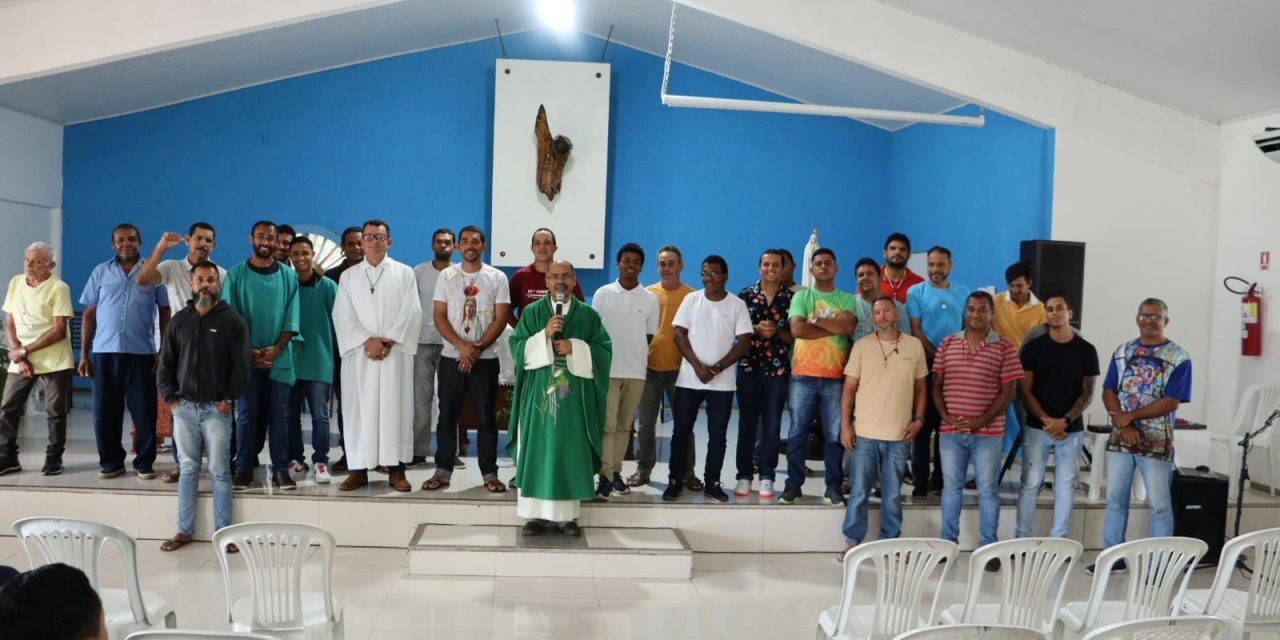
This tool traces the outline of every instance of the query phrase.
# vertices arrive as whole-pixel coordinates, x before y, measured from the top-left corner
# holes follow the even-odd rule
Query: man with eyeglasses
[[[939,439],[943,476],[941,537],[958,543],[962,497],[968,466],[973,463],[979,500],[981,545],[996,542],[1000,507],[998,491],[998,479],[1006,410],[1015,393],[1017,382],[1023,375],[1017,350],[1010,341],[991,328],[994,306],[992,296],[983,290],[967,295],[964,306],[964,329],[946,336],[939,344],[933,362],[932,398],[942,421]],[[984,568],[990,572],[999,568],[995,559]]]
[[[1185,350],[1165,337],[1165,328],[1169,322],[1167,306],[1161,299],[1148,298],[1140,304],[1136,320],[1141,336],[1118,347],[1111,358],[1103,384],[1103,401],[1114,427],[1107,444],[1107,505],[1103,531],[1104,549],[1125,542],[1133,475],[1136,467],[1147,490],[1150,513],[1150,536],[1173,536],[1173,515],[1171,489],[1173,469],[1173,430],[1179,405],[1191,399],[1192,367],[1191,357]],[[1125,571],[1122,561],[1113,566],[1113,571]]]

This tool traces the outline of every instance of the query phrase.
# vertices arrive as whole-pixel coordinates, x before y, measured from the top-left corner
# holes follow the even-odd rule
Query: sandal
[[[650,477],[649,474],[637,471],[626,479],[626,484],[630,487],[638,487],[648,485],[650,481]]]
[[[238,547],[234,544],[228,544],[226,548],[226,554],[235,554],[239,553]]]
[[[423,483],[422,488],[423,490],[432,491],[447,487],[450,485],[450,477],[437,473]]]
[[[498,479],[496,475],[490,476],[484,479],[484,487],[491,493],[503,493],[507,491],[506,485]]]
[[[182,534],[178,534],[162,543],[161,550],[165,552],[170,552],[175,551],[195,541],[194,538],[190,537],[181,538]]]

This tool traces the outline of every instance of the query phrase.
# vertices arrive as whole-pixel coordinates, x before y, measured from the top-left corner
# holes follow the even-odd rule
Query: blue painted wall
[[[391,221],[396,242],[391,255],[411,264],[427,259],[432,229],[478,223],[488,228],[491,158],[493,71],[499,51],[495,41],[482,41],[367,63],[262,85],[146,112],[68,127],[65,135],[64,202],[66,255],[63,274],[78,291],[93,264],[110,257],[108,238],[113,224],[129,219],[140,226],[148,249],[164,229],[183,231],[194,219],[209,219],[220,231],[215,258],[225,262],[248,258],[248,226],[258,219],[321,225],[336,230],[374,216]],[[889,133],[851,120],[665,108],[658,101],[662,59],[612,44],[607,59],[613,66],[611,147],[606,249],[610,257],[625,241],[637,241],[650,251],[644,282],[656,281],[656,249],[667,242],[681,246],[686,256],[685,280],[698,287],[697,262],[708,253],[721,253],[729,261],[733,288],[752,281],[759,249],[784,242],[798,252],[816,224],[836,238],[858,238],[865,228],[879,229],[889,206]],[[506,38],[511,57],[560,60],[597,60],[604,41],[587,36],[560,37],[539,30]],[[686,93],[760,99],[781,98],[697,69],[676,65],[672,89]],[[611,258],[608,269],[582,271],[582,286],[588,293],[617,276]]]
[[[916,125],[894,133],[890,147],[891,205],[890,225],[911,237],[914,251],[922,252],[934,245],[944,245],[954,253],[952,279],[973,287],[993,285],[1004,291],[1004,269],[1019,259],[1020,239],[1050,238],[1051,226],[1053,131],[1042,129],[988,110],[984,128],[927,125]],[[975,116],[979,109],[967,106],[952,113]]]
[[[386,59],[257,86],[150,111],[65,128],[63,274],[77,297],[92,266],[110,257],[108,234],[116,222],[132,221],[142,229],[146,253],[164,230],[184,231],[197,218],[212,222],[220,230],[215,259],[227,263],[247,258],[249,224],[260,218],[340,229],[374,216],[391,221],[396,241],[391,255],[411,265],[428,258],[428,234],[437,227],[489,226],[493,76],[499,44],[489,40]],[[819,227],[823,244],[836,250],[844,267],[837,285],[853,290],[852,264],[862,254],[879,258],[883,238],[892,230],[908,231],[920,248],[942,241],[957,252],[956,278],[972,284],[992,283],[1016,256],[1020,238],[1047,237],[1052,133],[990,112],[984,130],[918,125],[892,134],[848,119],[667,108],[658,103],[662,58],[612,44],[606,59],[613,67],[606,251],[610,257],[623,242],[638,241],[650,252],[643,282],[656,281],[656,249],[667,242],[679,245],[686,255],[685,281],[698,288],[698,261],[715,252],[729,260],[731,291],[753,281],[759,249],[782,245],[799,255],[812,227]],[[602,40],[536,31],[507,37],[507,52],[518,59],[598,60]],[[785,99],[697,69],[674,65],[672,93],[771,100]],[[617,276],[610,259],[609,268],[579,273],[587,294]]]

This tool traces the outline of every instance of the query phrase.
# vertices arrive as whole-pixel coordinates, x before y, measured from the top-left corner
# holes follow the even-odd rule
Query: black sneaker
[[[413,469],[425,467],[427,464],[426,456],[413,456],[410,461],[406,462],[404,465],[406,469]]]
[[[718,503],[725,503],[729,500],[728,496],[723,490],[720,482],[706,483],[704,490],[704,496],[706,500]]]
[[[287,471],[277,471],[272,473],[272,482],[274,486],[284,491],[295,490],[297,487],[296,483]]]
[[[662,493],[662,500],[668,502],[673,502],[679,499],[680,496],[683,491],[683,487],[681,482],[677,480],[672,480],[669,484],[667,489]]]
[[[454,470],[465,469],[466,465],[462,457],[458,456],[455,460],[454,466]]]
[[[63,471],[63,466],[61,458],[47,457],[41,471],[42,475],[49,476],[61,475]]]
[[[614,473],[612,481],[612,495],[625,495],[630,493],[630,488],[622,478],[620,473]]]
[[[911,494],[912,498],[924,498],[928,497],[929,491],[928,487],[921,483],[917,483],[913,488]]]
[[[844,506],[845,502],[844,496],[840,492],[838,489],[828,489],[824,495],[824,503],[829,506]]]
[[[1123,574],[1127,572],[1127,566],[1125,560],[1119,559],[1111,566],[1111,574]],[[1091,576],[1095,574],[1096,566],[1095,564],[1091,564],[1086,567],[1086,573]]]
[[[801,487],[787,484],[779,500],[779,503],[787,505],[794,504],[800,500],[802,495]]]
[[[22,471],[22,468],[17,459],[16,456],[5,456],[0,458],[0,475],[4,475],[10,473]]]
[[[595,494],[595,499],[599,501],[608,501],[609,498],[612,492],[612,483],[608,477],[601,475],[597,483],[597,488]]]
[[[253,482],[253,478],[254,474],[252,469],[237,469],[233,477],[233,490],[238,491],[244,491],[250,488]]]

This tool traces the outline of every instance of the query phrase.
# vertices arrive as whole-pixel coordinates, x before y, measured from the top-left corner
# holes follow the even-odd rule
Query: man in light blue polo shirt
[[[158,312],[160,333],[164,334],[170,317],[168,296],[164,285],[138,285],[140,233],[134,225],[125,222],[112,229],[111,244],[116,256],[93,269],[80,299],[85,308],[83,314],[79,374],[93,380],[93,418],[100,463],[99,478],[112,478],[123,475],[127,453],[122,446],[123,412],[127,405],[136,429],[134,469],[140,479],[154,479],[153,465],[156,454],[155,425],[157,408],[155,323]]]
[[[965,302],[971,291],[968,287],[948,280],[953,264],[950,250],[941,246],[933,246],[927,253],[928,280],[914,285],[908,290],[906,306],[911,325],[911,333],[922,341],[931,372],[936,351],[945,336],[963,330]],[[936,492],[941,492],[942,486],[941,460],[935,443],[934,447],[932,476],[929,467],[931,442],[936,442],[941,417],[931,401],[926,411],[924,426],[917,434],[913,444],[912,457],[912,473],[914,480],[913,497],[927,497],[931,484]],[[930,388],[932,388],[932,374],[930,374]]]

